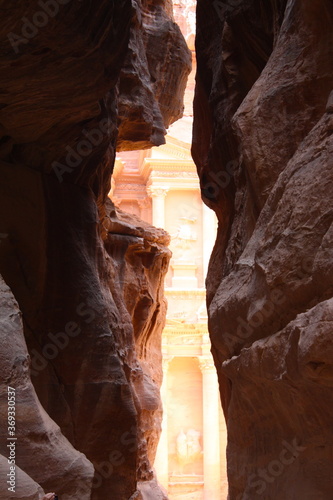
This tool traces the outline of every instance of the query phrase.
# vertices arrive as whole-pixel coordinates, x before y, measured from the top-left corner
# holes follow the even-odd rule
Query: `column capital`
[[[199,364],[199,366],[202,373],[207,372],[216,372],[216,370],[213,359],[210,357],[200,357],[198,358]]]
[[[164,355],[162,359],[162,364],[163,372],[166,372],[168,370],[170,362],[174,359],[174,356],[168,355]]]
[[[164,187],[160,186],[156,186],[150,185],[150,186],[146,188],[147,192],[150,197],[165,197],[169,190],[169,188]]]
[[[148,197],[145,198],[136,200],[139,206],[141,209],[145,209],[150,207],[151,202]]]

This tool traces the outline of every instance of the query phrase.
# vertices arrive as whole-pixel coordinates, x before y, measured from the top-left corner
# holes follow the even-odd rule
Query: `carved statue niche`
[[[200,432],[193,429],[189,429],[186,434],[182,429],[177,436],[176,441],[177,457],[178,461],[182,467],[188,464],[196,462],[200,458],[202,454],[202,449],[200,443]]]
[[[194,258],[193,251],[193,244],[197,239],[197,234],[193,230],[193,224],[195,224],[197,220],[196,218],[180,217],[178,226],[176,234],[172,235],[171,238],[174,242],[172,250],[173,250],[174,256],[175,261],[179,262],[188,261]]]

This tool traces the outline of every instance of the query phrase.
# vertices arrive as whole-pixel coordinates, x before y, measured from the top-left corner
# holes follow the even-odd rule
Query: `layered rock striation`
[[[204,200],[216,213],[219,219],[219,229],[207,279],[209,320],[212,349],[219,377],[222,402],[228,425],[228,471],[230,500],[261,498],[279,500],[332,498],[332,437],[332,320],[333,262],[332,201],[333,171],[332,167],[333,7],[330,1],[218,1],[209,3],[199,0],[197,8],[197,58],[198,62],[193,145],[193,155],[197,165]]]
[[[164,320],[163,278],[169,258],[168,235],[116,211],[107,198],[116,150],[161,144],[165,130],[182,112],[182,95],[190,60],[186,44],[173,21],[171,4],[168,0],[159,2],[103,1],[99,3],[55,0],[46,2],[19,2],[3,8],[1,32],[0,123],[0,271],[4,280],[1,290],[5,307],[2,319],[4,346],[2,390],[10,383],[16,387],[17,427],[21,444],[17,446],[17,467],[28,488],[20,498],[38,499],[42,491],[56,491],[62,500],[77,498],[97,500],[111,497],[115,500],[163,498],[151,469],[160,429],[161,411],[159,388],[161,380],[160,336]],[[2,425],[1,446],[6,438],[6,428]],[[18,307],[22,314],[24,337],[20,323]],[[7,490],[1,498],[12,498]]]

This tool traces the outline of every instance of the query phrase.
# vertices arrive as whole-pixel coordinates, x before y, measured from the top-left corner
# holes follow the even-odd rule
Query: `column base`
[[[193,289],[198,288],[198,281],[196,275],[196,271],[198,266],[193,263],[188,263],[184,262],[184,263],[178,261],[171,264],[171,268],[173,269],[172,286],[173,288],[182,289]]]

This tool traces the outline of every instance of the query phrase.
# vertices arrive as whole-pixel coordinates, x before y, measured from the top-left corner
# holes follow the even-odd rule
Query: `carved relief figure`
[[[181,466],[188,464],[193,463],[200,458],[202,453],[202,449],[200,443],[200,432],[194,429],[189,429],[185,435],[183,428],[179,433],[176,439],[177,458]]]
[[[194,258],[193,251],[193,244],[197,239],[197,235],[192,226],[196,223],[197,219],[196,218],[180,217],[179,220],[180,222],[178,226],[176,234],[172,235],[171,239],[174,240],[173,251],[175,261],[189,261]]]

